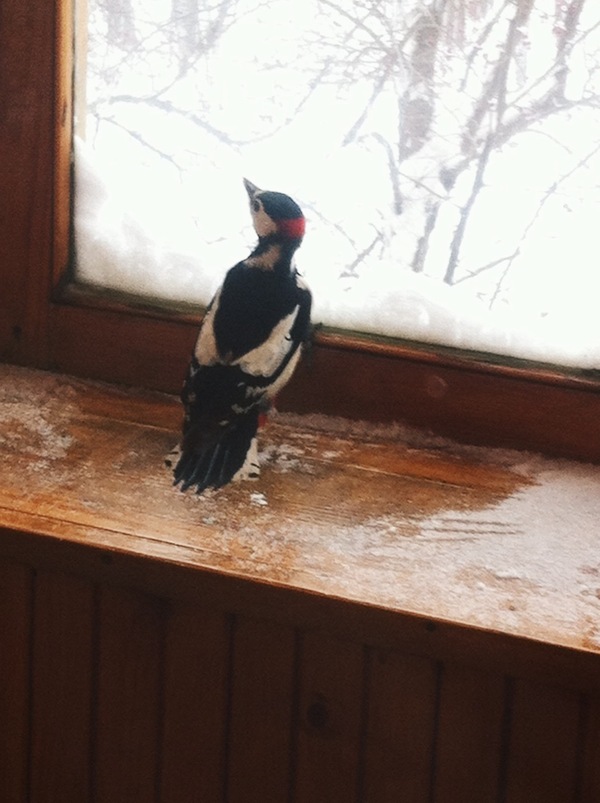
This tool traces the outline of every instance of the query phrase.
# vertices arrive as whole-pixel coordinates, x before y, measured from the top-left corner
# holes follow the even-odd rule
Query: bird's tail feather
[[[195,485],[198,494],[208,488],[218,488],[229,483],[243,466],[257,430],[258,416],[254,410],[247,414],[237,418],[221,430],[216,437],[192,445],[184,439],[181,455],[173,471],[175,485],[181,485],[182,492]]]

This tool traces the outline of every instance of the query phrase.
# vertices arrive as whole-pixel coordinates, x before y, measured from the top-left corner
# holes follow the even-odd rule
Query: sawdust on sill
[[[316,416],[276,415],[261,436],[262,478],[203,495],[183,494],[172,488],[161,461],[176,439],[180,412],[175,400],[0,365],[0,509],[39,513],[78,525],[124,534],[133,551],[371,603],[600,651],[600,467],[514,451],[462,446],[400,424],[390,427]],[[109,549],[112,535],[103,539]]]

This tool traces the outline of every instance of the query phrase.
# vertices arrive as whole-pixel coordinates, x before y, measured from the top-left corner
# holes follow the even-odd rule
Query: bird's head
[[[282,239],[299,245],[305,233],[305,220],[302,211],[296,202],[288,196],[279,192],[261,190],[250,181],[244,178],[244,184],[249,197],[251,213],[254,227],[259,239],[275,235]]]

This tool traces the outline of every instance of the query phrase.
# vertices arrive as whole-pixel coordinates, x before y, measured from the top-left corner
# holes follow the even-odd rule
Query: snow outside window
[[[253,240],[242,176],[264,188],[285,191],[300,201],[307,218],[307,234],[297,264],[315,294],[315,320],[343,328],[587,368],[600,368],[600,5],[594,0],[149,0],[79,0],[77,30],[76,254],[78,280],[173,302],[206,303],[230,266],[246,255]]]

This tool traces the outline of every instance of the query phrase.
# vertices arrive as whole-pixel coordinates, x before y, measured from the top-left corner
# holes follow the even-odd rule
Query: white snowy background
[[[517,3],[500,0],[211,0],[91,0],[79,9],[75,230],[78,279],[85,282],[167,301],[206,304],[228,268],[246,255],[254,240],[241,178],[290,194],[303,206],[307,219],[307,236],[298,254],[298,267],[315,294],[314,320],[338,327],[585,368],[600,368],[600,6],[596,0],[521,0]]]

